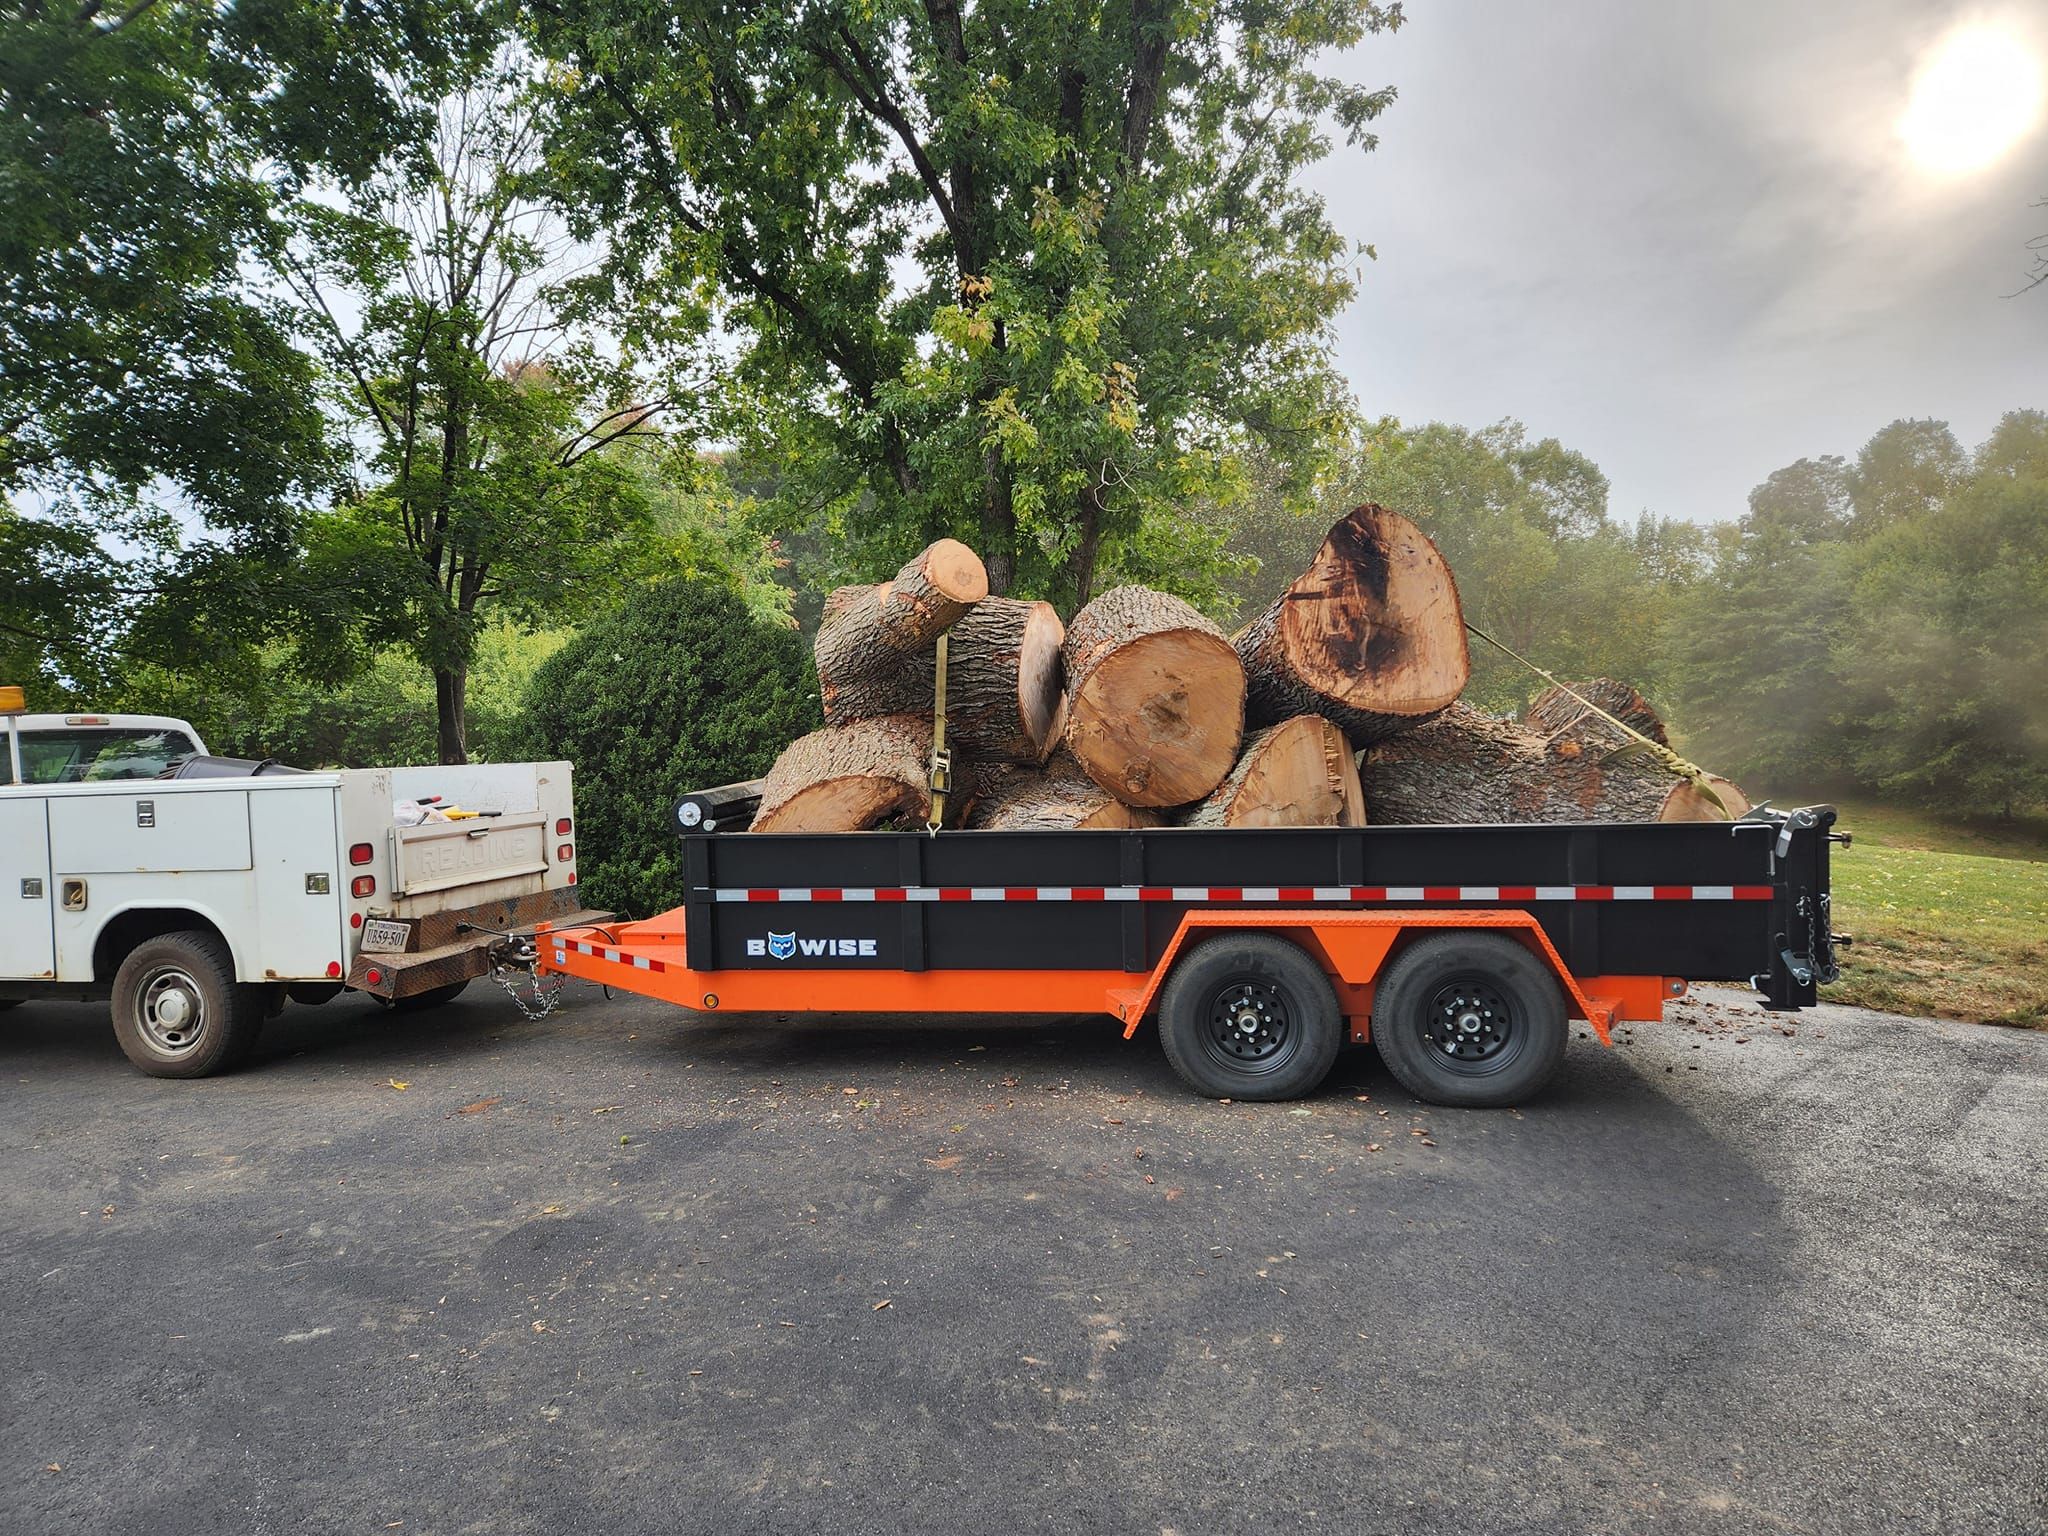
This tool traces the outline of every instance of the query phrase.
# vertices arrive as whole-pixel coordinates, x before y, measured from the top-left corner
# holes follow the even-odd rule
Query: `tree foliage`
[[[1772,475],[1752,496],[1750,513],[1721,543],[1711,574],[1682,599],[1671,633],[1669,665],[1696,754],[1767,787],[1794,794],[1846,785],[1957,810],[2010,811],[2048,796],[2048,697],[2036,675],[2048,636],[2048,414],[2015,411],[1972,456],[1940,422],[1900,420],[1876,434],[1851,466],[1839,459],[1803,460]]]
[[[677,839],[668,814],[674,799],[686,791],[759,776],[789,740],[816,727],[821,718],[807,648],[793,629],[753,618],[739,598],[721,584],[675,579],[641,592],[614,613],[590,624],[538,669],[528,693],[523,753],[537,758],[568,757],[576,766],[579,866],[589,900],[608,908],[642,915],[674,906],[684,897]]]
[[[289,318],[248,274],[280,237],[275,213],[300,195],[317,168],[346,181],[365,172],[411,139],[416,89],[469,44],[470,10],[437,0],[394,0],[364,8],[334,0],[277,0],[238,7],[172,0],[117,9],[29,0],[0,12],[0,331],[0,498],[74,499],[108,511],[150,486],[166,486],[216,527],[274,540],[276,522],[329,468],[312,364],[291,342]]]
[[[629,464],[622,447],[649,438],[669,399],[656,395],[586,319],[564,273],[569,243],[538,190],[545,181],[529,89],[514,55],[441,105],[430,152],[420,166],[394,166],[365,181],[344,206],[306,205],[282,259],[306,329],[317,338],[361,447],[353,489],[332,512],[313,520],[298,596],[329,639],[316,660],[338,678],[378,644],[402,644],[434,677],[440,761],[465,761],[466,677],[479,625],[494,611],[533,625],[571,618],[647,558],[650,526],[646,471]]]
[[[1342,392],[1327,362],[1328,322],[1352,291],[1341,240],[1297,173],[1326,154],[1331,130],[1362,150],[1391,92],[1353,88],[1319,69],[1322,57],[1400,21],[1399,9],[1357,0],[1237,0],[1197,7],[1172,0],[816,3],[747,12],[636,0],[541,0],[532,8],[537,46],[562,65],[551,153],[573,172],[582,230],[609,229],[617,280],[688,308],[714,283],[745,343],[735,371],[750,447],[775,461],[785,507],[823,521],[875,569],[942,532],[963,536],[984,554],[995,588],[1084,599],[1104,575],[1146,568],[1186,502],[1239,479],[1248,446],[1269,444],[1285,464],[1312,467],[1340,423]]]

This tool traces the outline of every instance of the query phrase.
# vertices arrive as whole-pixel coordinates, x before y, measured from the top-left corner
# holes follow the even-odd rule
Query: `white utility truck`
[[[133,1064],[152,1075],[195,1078],[236,1064],[287,998],[318,1003],[352,987],[402,1009],[445,1002],[502,961],[529,956],[534,924],[602,920],[577,901],[571,770],[566,762],[301,772],[267,762],[211,757],[188,722],[154,715],[24,715],[19,689],[0,692],[0,1009],[35,999],[109,1000],[116,1037]]]

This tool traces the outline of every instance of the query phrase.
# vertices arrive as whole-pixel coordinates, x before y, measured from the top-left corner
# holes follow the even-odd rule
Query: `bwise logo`
[[[800,954],[807,957],[861,958],[877,958],[877,940],[873,938],[854,938],[846,937],[822,938],[800,937],[794,932],[779,934],[771,931],[765,939],[751,938],[746,941],[746,952],[749,957],[766,956],[784,961]]]

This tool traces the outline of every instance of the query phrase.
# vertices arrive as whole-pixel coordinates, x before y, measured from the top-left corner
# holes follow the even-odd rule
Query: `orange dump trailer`
[[[1616,1021],[1654,1021],[1691,980],[1747,981],[1773,1009],[1806,1007],[1835,972],[1827,871],[1834,809],[1822,806],[1725,823],[773,835],[684,831],[684,904],[643,922],[543,930],[538,967],[709,1012],[748,1014],[1108,1014],[1131,1036],[1151,1017],[1173,1067],[1199,1093],[1242,1099],[1296,1098],[1322,1082],[1343,1043],[1373,1041],[1402,1085],[1429,1102],[1472,1106],[1518,1103],[1539,1092],[1560,1069],[1571,1018],[1585,1020],[1604,1042]]]

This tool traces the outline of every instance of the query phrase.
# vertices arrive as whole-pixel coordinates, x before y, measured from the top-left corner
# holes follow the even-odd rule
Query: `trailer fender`
[[[1381,969],[1407,937],[1421,932],[1457,929],[1505,931],[1548,965],[1566,994],[1569,1015],[1587,1021],[1604,1046],[1611,1044],[1611,1026],[1617,1019],[1659,1017],[1663,998],[1682,994],[1684,985],[1659,978],[1619,977],[1575,978],[1532,913],[1519,910],[1484,909],[1452,911],[1188,911],[1142,988],[1120,990],[1111,997],[1112,1010],[1125,1024],[1125,1039],[1131,1038],[1150,1010],[1175,960],[1185,948],[1221,932],[1255,930],[1282,934],[1319,958],[1333,981],[1356,1043],[1368,1039],[1372,993]]]

